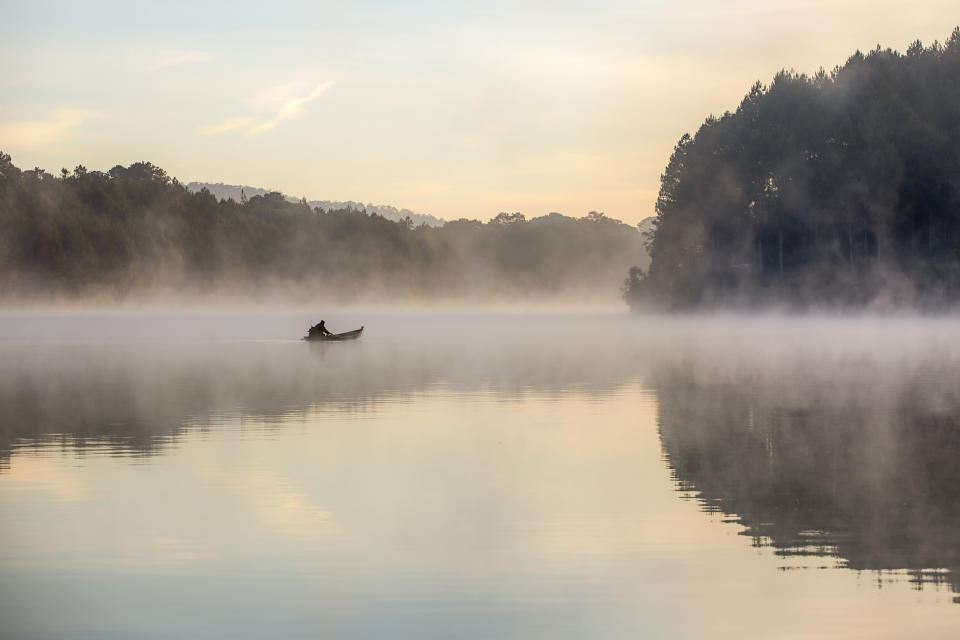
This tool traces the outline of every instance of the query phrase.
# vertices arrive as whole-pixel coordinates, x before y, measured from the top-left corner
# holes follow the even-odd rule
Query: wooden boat
[[[362,326],[358,329],[337,334],[327,335],[322,335],[318,334],[311,336],[309,335],[304,337],[303,340],[310,341],[334,341],[353,340],[359,338],[363,331],[364,327]]]

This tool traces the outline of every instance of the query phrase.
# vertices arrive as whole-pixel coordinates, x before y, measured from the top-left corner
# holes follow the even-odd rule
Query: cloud
[[[79,109],[59,109],[51,112],[46,120],[17,122],[4,125],[0,123],[0,141],[12,147],[19,146],[29,146],[47,144],[60,140],[67,132],[81,124],[92,115],[90,111]]]
[[[162,55],[154,62],[153,69],[160,69],[187,64],[210,61],[214,59],[214,55],[208,52],[198,51],[180,51],[176,52],[168,52]]]
[[[255,109],[275,111],[273,117],[267,120],[261,120],[257,125],[258,118],[250,116],[229,118],[218,124],[200,128],[200,132],[204,135],[214,135],[240,129],[246,129],[248,134],[255,135],[268,131],[278,125],[282,121],[305,112],[305,105],[316,100],[328,90],[334,83],[329,81],[315,86],[312,90],[305,94],[297,90],[300,85],[290,84],[277,86],[263,90],[251,100],[251,104]]]
[[[199,130],[202,135],[214,135],[238,129],[243,129],[249,127],[255,122],[255,118],[251,117],[235,117],[226,119],[219,124],[202,127]]]
[[[258,134],[273,128],[283,120],[300,113],[304,111],[304,105],[317,99],[331,87],[334,82],[326,82],[317,86],[308,94],[304,96],[292,98],[284,102],[274,117],[270,120],[254,127],[250,131],[251,134]]]

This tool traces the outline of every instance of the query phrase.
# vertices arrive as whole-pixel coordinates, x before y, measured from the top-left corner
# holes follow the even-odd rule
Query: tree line
[[[708,117],[694,136],[682,136],[662,176],[653,231],[648,237],[649,271],[635,266],[624,284],[626,301],[634,308],[690,309],[778,304],[796,308],[847,308],[916,306],[930,310],[955,305],[960,299],[960,26],[947,41],[926,47],[918,40],[903,53],[878,47],[864,55],[859,51],[829,73],[821,70],[811,76],[781,70],[767,87],[756,82],[734,113]]]
[[[115,167],[106,172],[88,170],[82,166],[53,175],[41,169],[20,170],[8,154],[0,153],[0,300],[16,303],[60,299],[122,301],[156,294],[206,302],[214,296],[293,303],[323,299],[347,302],[522,301],[568,295],[576,297],[604,295],[616,300],[618,276],[644,252],[639,230],[598,212],[579,219],[554,213],[528,220],[520,213],[502,213],[486,223],[462,219],[437,227],[392,220],[350,208],[328,210],[288,200],[278,192],[257,195],[241,202],[218,199],[206,189],[194,193],[149,161]]]

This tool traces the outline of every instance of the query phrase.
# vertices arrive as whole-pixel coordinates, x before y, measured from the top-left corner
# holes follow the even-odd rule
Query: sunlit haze
[[[579,640],[621,638],[819,640],[960,636],[960,1],[528,1],[20,2],[0,1],[0,560],[0,638],[86,638]]]
[[[0,11],[0,146],[19,167],[41,167],[52,173],[81,164],[96,170],[148,159],[179,179],[254,185],[312,199],[349,200],[388,204],[449,219],[464,217],[486,220],[504,210],[535,216],[555,211],[578,217],[593,209],[632,224],[652,214],[660,175],[680,135],[694,131],[708,114],[733,110],[754,81],[768,82],[780,68],[809,72],[842,64],[854,50],[881,46],[904,50],[917,37],[926,44],[947,38],[960,17],[957,3],[940,0],[911,3],[810,1],[768,2],[353,2],[184,2],[4,3]]]

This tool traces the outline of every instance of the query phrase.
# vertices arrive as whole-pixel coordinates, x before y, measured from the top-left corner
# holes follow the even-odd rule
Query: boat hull
[[[360,337],[364,328],[362,325],[359,329],[354,330],[337,334],[327,335],[321,335],[305,336],[303,340],[314,342],[341,341],[350,340],[354,340]]]

